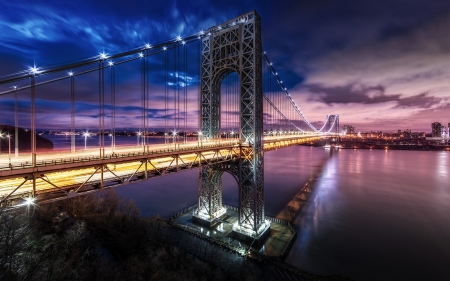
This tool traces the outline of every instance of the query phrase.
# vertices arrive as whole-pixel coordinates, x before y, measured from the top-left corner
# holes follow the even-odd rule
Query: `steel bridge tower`
[[[240,138],[239,157],[235,160],[222,164],[205,166],[200,169],[199,176],[199,193],[198,208],[194,213],[194,219],[212,225],[215,220],[223,216],[226,210],[222,207],[222,175],[225,171],[230,173],[237,181],[239,190],[239,214],[238,223],[233,229],[236,233],[241,234],[254,238],[260,237],[267,233],[268,225],[265,220],[264,208],[263,147],[263,103],[262,80],[262,45],[260,16],[253,11],[209,29],[202,38],[201,63],[200,120],[200,127],[205,138],[220,138],[220,92],[222,80],[230,73],[236,72],[240,79],[240,103],[239,107],[240,123],[239,134]]]

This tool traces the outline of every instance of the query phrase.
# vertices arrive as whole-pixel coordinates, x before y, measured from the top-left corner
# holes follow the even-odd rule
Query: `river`
[[[450,274],[447,269],[450,262],[450,153],[443,151],[350,150],[342,150],[330,156],[329,150],[316,147],[295,146],[265,153],[265,209],[267,215],[278,216],[288,202],[292,199],[307,180],[323,167],[308,201],[294,223],[299,235],[285,261],[303,269],[324,275],[340,275],[356,280],[450,280]],[[134,200],[141,210],[141,216],[159,215],[165,217],[196,203],[198,170],[192,170],[116,188],[120,196]],[[223,175],[223,200],[225,204],[238,205],[238,190],[233,178],[227,174]],[[136,139],[129,137],[132,145]]]

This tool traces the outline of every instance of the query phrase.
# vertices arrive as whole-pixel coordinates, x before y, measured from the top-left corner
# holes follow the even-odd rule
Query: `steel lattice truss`
[[[238,179],[239,189],[239,224],[256,231],[264,221],[264,190],[263,167],[263,113],[261,28],[259,15],[254,11],[210,29],[209,34],[202,39],[201,84],[201,126],[203,134],[208,138],[220,137],[220,88],[223,78],[231,72],[236,72],[240,78],[240,136],[243,144],[240,148],[240,159],[232,163],[236,168],[228,170]],[[211,216],[221,207],[221,183],[217,178],[223,173],[207,168],[203,168],[200,173],[199,186],[199,210]],[[228,26],[223,30],[221,26]]]
[[[222,176],[225,171],[229,172],[233,176],[234,176],[237,182],[240,180],[236,177],[239,173],[238,169],[238,165],[236,165],[236,161],[228,162],[217,163],[207,166],[200,167],[199,174],[199,202],[198,209],[209,215],[210,218],[214,218],[213,214],[218,214],[222,209]]]

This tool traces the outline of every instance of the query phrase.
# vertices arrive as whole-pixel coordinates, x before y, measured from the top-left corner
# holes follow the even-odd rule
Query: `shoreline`
[[[385,150],[399,150],[422,151],[446,151],[450,152],[450,145],[425,145],[421,144],[417,145],[409,144],[377,144],[359,143],[348,145],[340,143],[339,149],[365,149],[372,150],[370,149]],[[314,143],[312,144],[299,144],[299,145],[319,147],[323,147],[326,145],[323,143]],[[332,144],[331,147],[335,147]]]

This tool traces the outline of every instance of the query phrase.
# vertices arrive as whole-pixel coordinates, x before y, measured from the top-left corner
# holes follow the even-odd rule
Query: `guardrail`
[[[236,145],[237,143],[232,143],[228,144],[219,144],[207,145],[191,147],[182,148],[166,149],[154,150],[143,152],[114,153],[106,155],[102,157],[98,156],[90,156],[71,158],[61,158],[49,160],[37,161],[35,167],[51,166],[65,164],[85,162],[100,160],[118,159],[123,158],[134,157],[138,156],[161,155],[171,153],[179,152],[183,152],[203,150],[207,150],[213,148],[223,147],[224,148]],[[0,164],[0,170],[8,170],[28,168],[32,168],[34,167],[30,160],[25,162],[6,164]]]

